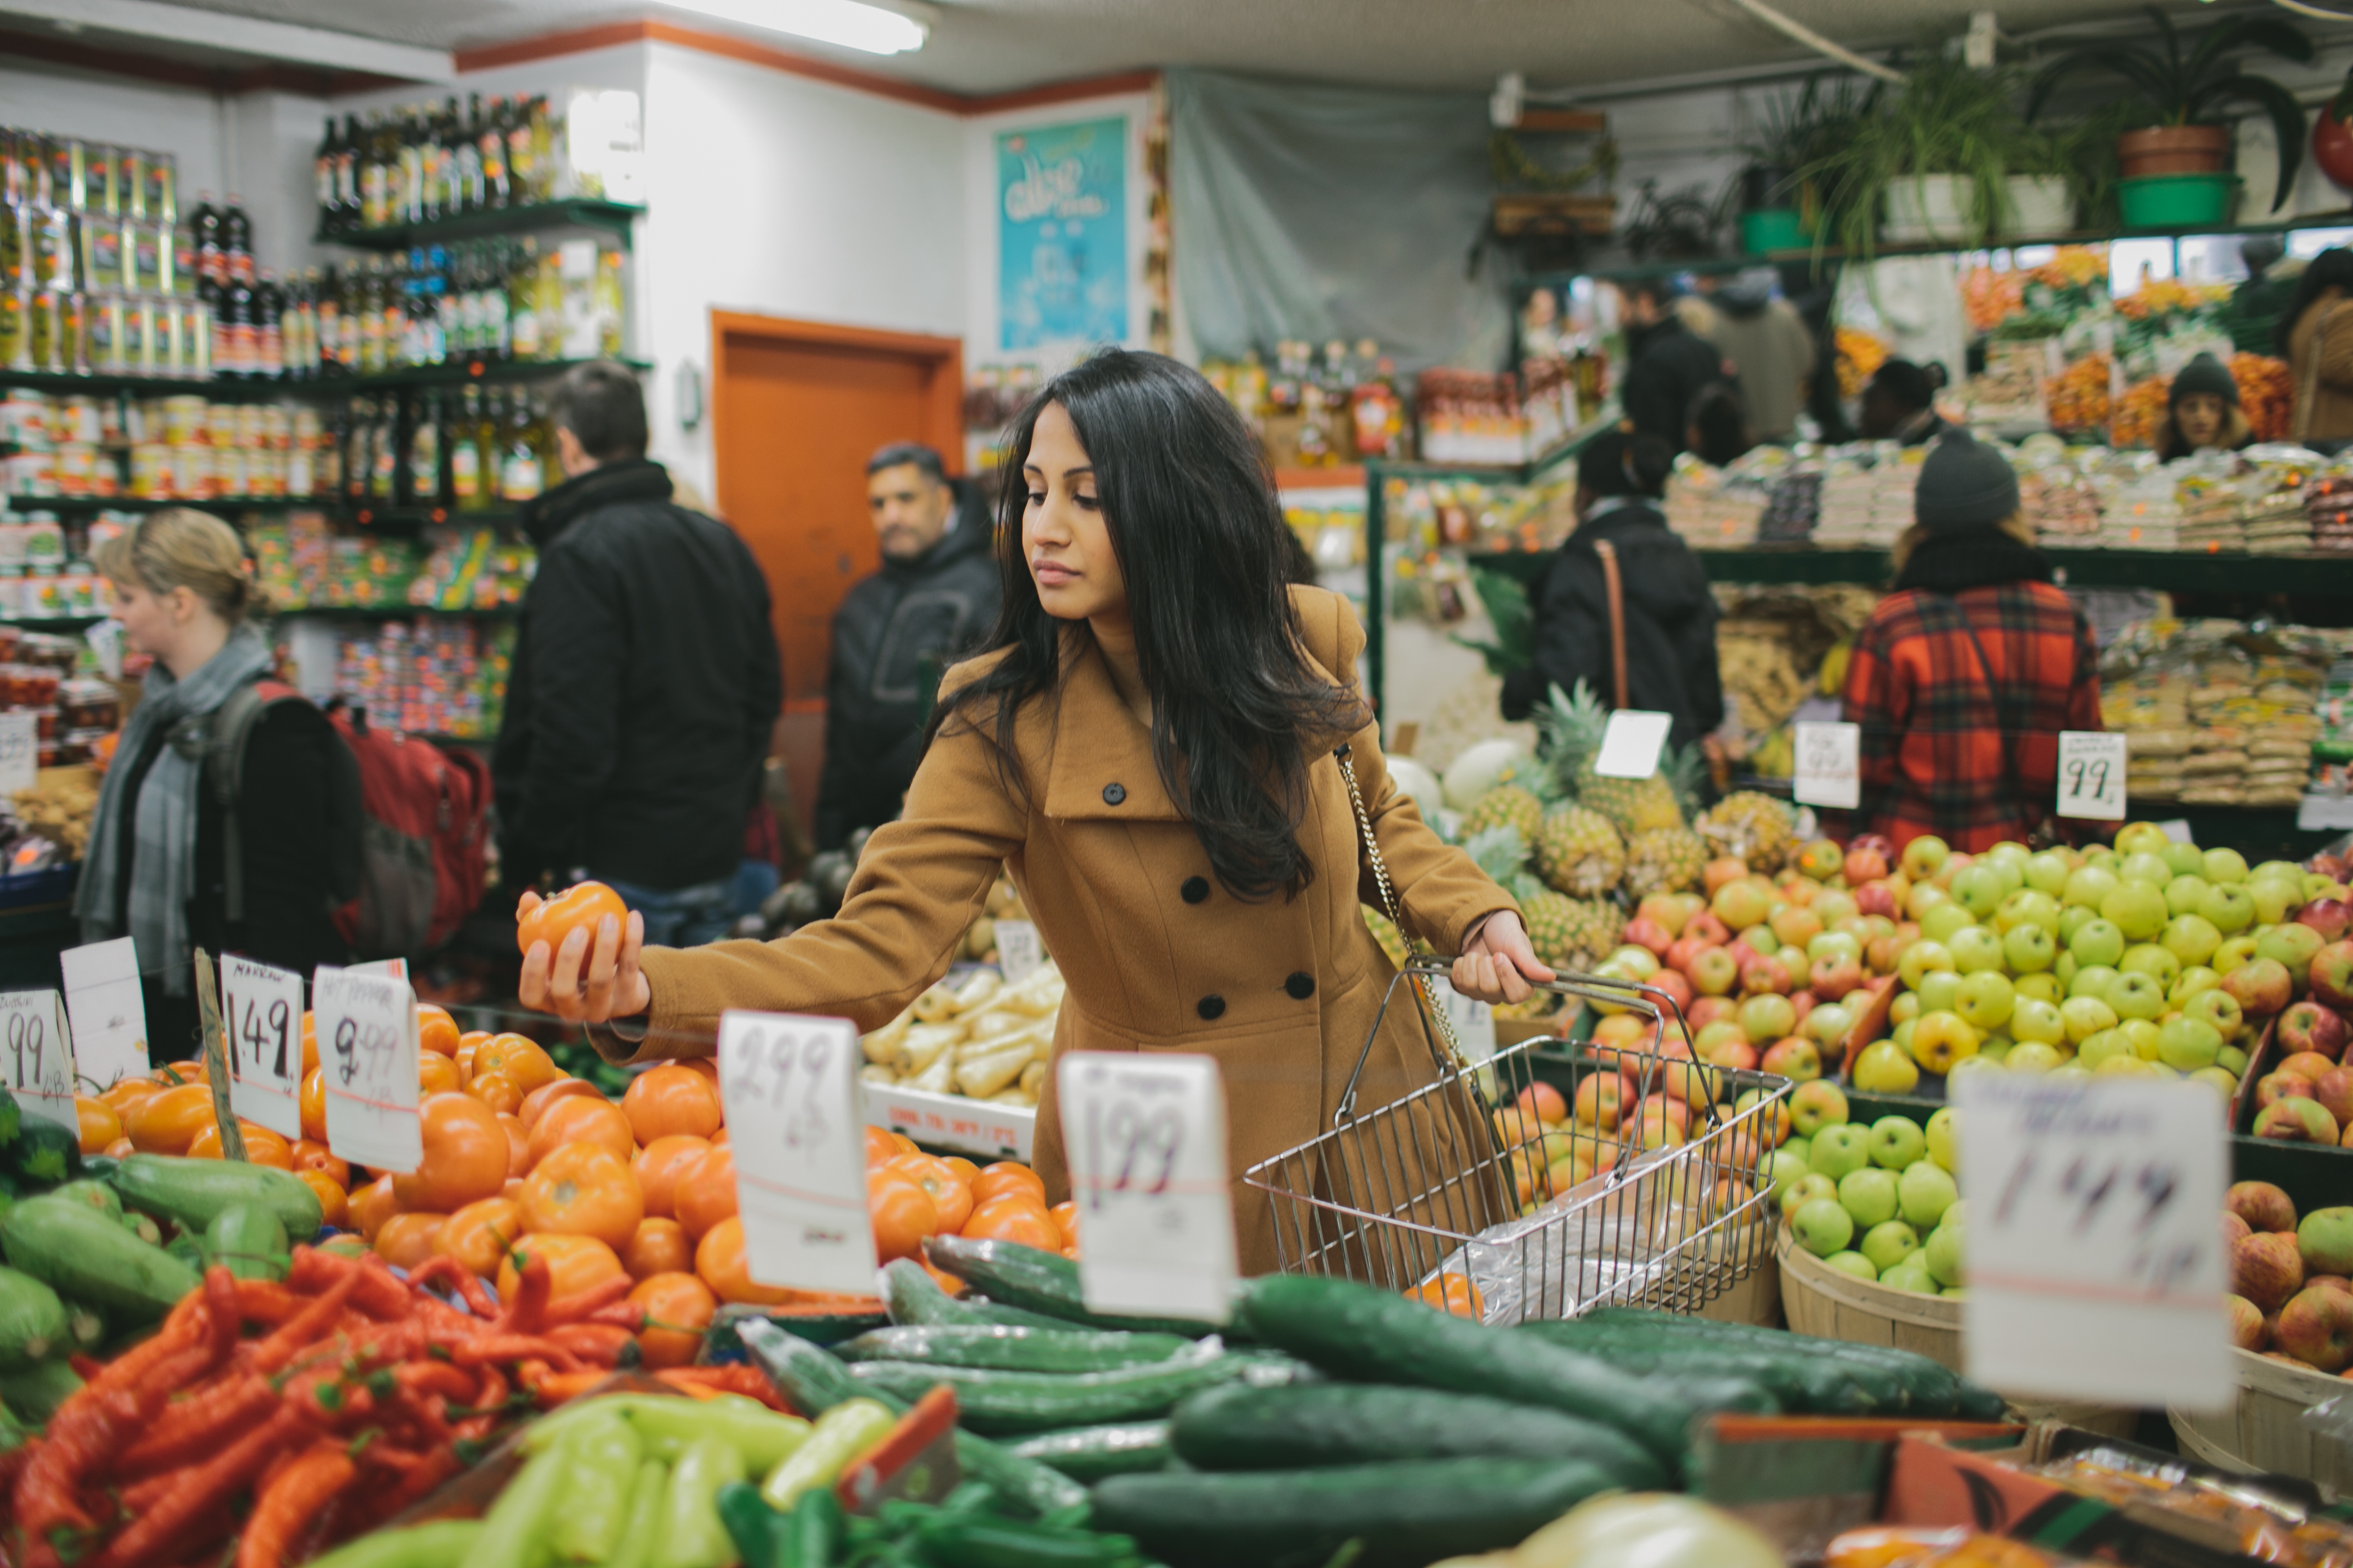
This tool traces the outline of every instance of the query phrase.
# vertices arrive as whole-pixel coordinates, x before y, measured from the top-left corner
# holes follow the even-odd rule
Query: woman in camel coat
[[[779,941],[638,952],[636,916],[525,959],[523,1000],[589,1024],[617,1060],[709,1054],[724,1008],[839,1015],[867,1031],[887,1023],[945,971],[1001,866],[1008,871],[1068,983],[1053,1050],[1184,1050],[1214,1056],[1224,1076],[1238,1237],[1245,1273],[1277,1268],[1274,1224],[1265,1198],[1240,1185],[1244,1169],[1324,1132],[1382,1008],[1392,973],[1358,908],[1379,900],[1336,750],[1344,745],[1411,936],[1456,959],[1456,988],[1490,1001],[1518,1000],[1543,978],[1511,899],[1431,830],[1388,778],[1355,672],[1364,634],[1336,595],[1283,584],[1282,522],[1247,428],[1198,374],[1161,356],[1110,351],[1050,383],[1015,429],[1009,466],[1027,484],[1008,497],[1000,538],[1006,605],[990,652],[948,672],[931,743],[899,821],[876,830],[839,916]],[[1402,991],[1374,1039],[1357,1103],[1375,1110],[1432,1079],[1431,1049]],[[1054,1199],[1068,1193],[1053,1075],[1039,1104],[1034,1162]]]
[[[2314,258],[2301,276],[2292,306],[2280,317],[2275,340],[2280,354],[2289,362],[2295,400],[2291,437],[2299,442],[2353,440],[2353,309],[2347,309],[2353,292],[2353,252],[2333,247]]]

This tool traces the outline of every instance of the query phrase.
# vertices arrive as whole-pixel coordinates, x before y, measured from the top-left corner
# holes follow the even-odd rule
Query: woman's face
[[[114,582],[111,584],[114,598],[114,617],[123,625],[129,644],[138,651],[160,658],[174,647],[186,618],[181,600],[193,600],[194,595],[185,588],[174,589],[170,595],[159,595],[135,583]]]
[[[2176,422],[2188,445],[2193,449],[2211,447],[2218,442],[2223,428],[2227,405],[2221,396],[2209,393],[2193,393],[2181,398],[2175,410]]]
[[[1022,476],[1027,494],[1022,521],[1022,548],[1044,611],[1058,619],[1078,620],[1124,613],[1128,602],[1124,578],[1103,514],[1092,463],[1066,411],[1058,404],[1048,404],[1036,421]]]

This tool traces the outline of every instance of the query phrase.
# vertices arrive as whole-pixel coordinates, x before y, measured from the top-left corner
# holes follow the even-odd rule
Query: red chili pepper
[[[459,1365],[479,1365],[492,1362],[517,1361],[529,1357],[543,1359],[563,1372],[578,1370],[579,1361],[571,1352],[544,1337],[514,1333],[483,1333],[469,1342],[451,1348],[452,1360]]]
[[[419,1287],[444,1280],[456,1291],[474,1316],[485,1320],[495,1319],[499,1305],[485,1288],[480,1279],[457,1259],[444,1255],[429,1259],[410,1274],[409,1282],[412,1287]]]
[[[532,1389],[536,1405],[543,1410],[554,1408],[579,1396],[606,1381],[608,1373],[600,1367],[570,1373],[552,1373],[539,1381]]]
[[[122,1479],[132,1479],[192,1462],[215,1450],[221,1435],[262,1418],[280,1400],[264,1379],[248,1373],[214,1383],[187,1399],[169,1405],[119,1460],[113,1472]]]
[[[84,1399],[88,1386],[59,1407],[47,1425],[46,1438],[16,1480],[12,1511],[28,1542],[45,1542],[52,1530],[61,1527],[88,1530],[95,1524],[78,1496],[86,1479],[95,1474],[137,1426],[140,1405],[133,1394],[119,1391]]]
[[[370,1317],[384,1322],[406,1318],[413,1310],[417,1298],[390,1272],[389,1266],[371,1253],[365,1259],[347,1258],[300,1245],[293,1249],[287,1284],[298,1292],[321,1292],[345,1277],[357,1279],[351,1303]]]
[[[206,1306],[206,1347],[210,1356],[207,1372],[226,1363],[240,1340],[242,1315],[235,1275],[224,1265],[216,1265],[206,1269],[202,1285]]]
[[[623,1328],[633,1333],[641,1331],[648,1322],[648,1314],[642,1305],[625,1300],[610,1304],[586,1315],[582,1321],[610,1324]]]
[[[659,1379],[682,1388],[707,1388],[718,1392],[736,1394],[754,1398],[781,1413],[790,1415],[798,1414],[762,1373],[745,1363],[663,1369],[654,1373]]]
[[[471,1401],[480,1380],[476,1376],[450,1363],[433,1360],[420,1360],[408,1362],[396,1369],[395,1375],[403,1392],[420,1396],[428,1394],[438,1394],[452,1401]]]
[[[79,1353],[74,1353],[68,1356],[68,1365],[86,1384],[105,1373],[107,1363],[96,1358]]]
[[[495,1333],[529,1335],[537,1332],[546,1321],[545,1314],[552,1292],[552,1270],[543,1255],[533,1253],[526,1257],[519,1273],[519,1281],[514,1292],[491,1327]]]
[[[579,1322],[599,1310],[623,1300],[638,1282],[627,1274],[606,1279],[581,1290],[551,1300],[543,1310],[543,1321],[546,1326]]]
[[[372,1514],[374,1523],[395,1517],[462,1469],[452,1442],[430,1450],[407,1468],[407,1473],[396,1486],[385,1489],[378,1504],[381,1511]]]
[[[494,1365],[484,1365],[479,1369],[480,1378],[472,1402],[472,1408],[483,1412],[501,1411],[512,1397],[512,1385],[505,1373]]]
[[[359,1470],[339,1443],[319,1442],[312,1446],[260,1489],[241,1536],[235,1568],[281,1568],[290,1543],[320,1509],[355,1479]]]
[[[111,1540],[101,1553],[89,1562],[89,1568],[132,1568],[159,1561],[166,1552],[187,1550],[191,1529],[208,1512],[221,1507],[266,1467],[271,1457],[288,1447],[310,1442],[318,1435],[318,1424],[305,1407],[290,1403],[266,1422],[255,1427],[206,1463],[179,1472],[177,1483]]]
[[[238,1279],[237,1283],[238,1313],[245,1321],[266,1323],[274,1328],[292,1319],[310,1305],[311,1299],[289,1289],[279,1282],[264,1279]]]
[[[246,1364],[265,1375],[280,1371],[298,1352],[319,1339],[343,1314],[345,1304],[361,1281],[356,1270],[333,1280],[301,1310],[266,1336],[245,1348]],[[297,1247],[297,1255],[309,1249]]]
[[[617,1364],[624,1347],[632,1342],[633,1337],[627,1329],[607,1324],[574,1322],[556,1325],[548,1330],[543,1337],[585,1361],[609,1367]]]

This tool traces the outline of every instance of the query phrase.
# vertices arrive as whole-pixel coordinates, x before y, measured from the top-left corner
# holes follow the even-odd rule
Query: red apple
[[[1691,980],[1699,992],[1711,996],[1723,995],[1731,992],[1739,983],[1740,972],[1738,962],[1726,948],[1710,946],[1694,957],[1689,971]]]
[[[2353,1295],[2328,1289],[2306,1289],[2290,1299],[2280,1310],[2274,1340],[2279,1349],[2322,1371],[2336,1373],[2353,1362]]]
[[[1778,1042],[1764,1053],[1760,1064],[1764,1071],[1800,1081],[1817,1079],[1822,1075],[1820,1050],[1812,1040],[1799,1037],[1790,1037]]]
[[[2340,1066],[2333,1068],[2314,1083],[2314,1097],[2341,1126],[2353,1126],[2353,1068]]]
[[[1910,943],[1899,935],[1885,935],[1873,938],[1864,947],[1864,965],[1872,974],[1882,975],[1894,973],[1903,951]]]
[[[1719,945],[1728,943],[1732,938],[1731,930],[1711,910],[1702,909],[1685,922],[1681,934],[1684,937],[1697,937],[1706,942]]]
[[[2274,1033],[2282,1049],[2291,1054],[2314,1053],[2334,1061],[2342,1058],[2349,1034],[2344,1019],[2334,1008],[2307,999],[2292,1005],[2281,1015]]]
[[[1743,996],[1770,993],[1786,995],[1794,989],[1794,980],[1788,969],[1777,955],[1752,958],[1740,965],[1739,984]]]
[[[1826,1000],[1836,1001],[1862,985],[1864,977],[1860,965],[1851,954],[1832,953],[1814,962],[1809,972],[1809,986],[1815,994]]]
[[[2349,1293],[2353,1293],[2353,1279],[2344,1276],[2327,1274],[2315,1274],[2307,1272],[2306,1289],[2325,1289]]]
[[[2268,1313],[2276,1311],[2301,1289],[2305,1272],[2293,1236],[2273,1233],[2257,1233],[2235,1244],[2230,1257],[2231,1289]]]
[[[2308,984],[2314,998],[2333,1007],[2353,1006],[2353,942],[2344,941],[2341,930],[2331,941],[2314,954],[2307,970]],[[2327,906],[2342,927],[2344,915],[2353,912],[2353,907],[2336,900],[2319,900],[2307,906],[2298,918],[2300,923],[2312,925],[2311,911]]]
[[[1678,972],[1662,968],[1647,982],[1653,989],[1666,993],[1688,1019],[1688,1012],[1695,994],[1694,990],[1688,977]]]
[[[2237,967],[2222,977],[2221,987],[2238,1002],[2243,1014],[2251,1018],[2269,1016],[2284,1011],[2294,999],[2294,982],[2286,967],[2276,959],[2257,958]]]
[[[2316,1088],[2313,1080],[2301,1075],[2274,1071],[2257,1079],[2254,1094],[2256,1107],[2260,1112],[2281,1100],[2291,1098],[2314,1098]]]
[[[1853,894],[1858,913],[1881,915],[1893,919],[1898,912],[1897,902],[1892,889],[1883,878],[1859,885]]]
[[[1712,994],[1696,996],[1685,1009],[1686,1021],[1694,1033],[1718,1019],[1731,1019],[1736,1012],[1737,1003],[1728,995]]]
[[[1897,847],[1888,836],[1873,832],[1853,835],[1849,843],[1849,850],[1866,849],[1877,853],[1884,859],[1894,861],[1897,856]]]
[[[1621,942],[1642,946],[1663,960],[1678,940],[1661,921],[1639,915],[1627,923],[1622,934]]]
[[[1596,1072],[1588,1075],[1578,1084],[1572,1103],[1572,1115],[1577,1123],[1605,1132],[1614,1131],[1618,1128],[1623,1099],[1623,1081],[1618,1074],[1611,1072]]]
[[[1788,994],[1796,1016],[1797,1023],[1801,1026],[1810,1013],[1819,1005],[1814,992],[1810,989],[1800,988]]]
[[[1755,1047],[1743,1039],[1734,1040],[1719,1041],[1703,1058],[1712,1066],[1731,1070],[1754,1070],[1758,1067],[1760,1058]]]
[[[1664,966],[1688,975],[1691,972],[1691,961],[1699,953],[1714,944],[1699,937],[1687,935],[1677,939],[1662,957]]]
[[[2226,1253],[2238,1239],[2253,1233],[2245,1220],[2236,1214],[2226,1210],[2222,1215],[2223,1238]]]
[[[2353,907],[2339,900],[2325,897],[2309,901],[2295,913],[2295,921],[2316,930],[2331,945],[2339,942],[2346,935],[2349,925],[2353,925]]]
[[[1851,887],[1860,887],[1868,882],[1885,879],[1889,872],[1889,862],[1884,853],[1874,848],[1851,845],[1843,864],[1843,872]]]
[[[2244,1181],[2234,1184],[2226,1193],[2225,1210],[2238,1216],[2255,1233],[2295,1231],[2298,1221],[2294,1203],[2282,1188],[2266,1182]]]
[[[2232,1343],[2239,1348],[2253,1352],[2261,1352],[2267,1337],[2266,1321],[2261,1310],[2242,1296],[2227,1296],[2231,1316],[2231,1336]]]
[[[2307,1142],[2336,1146],[2341,1132],[2333,1117],[2313,1099],[2295,1097],[2278,1100],[2260,1112],[2253,1125],[2254,1137],[2285,1142]]]

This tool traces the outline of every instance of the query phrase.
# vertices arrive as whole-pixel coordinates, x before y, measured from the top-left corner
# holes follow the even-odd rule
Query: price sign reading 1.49
[[[1092,1311],[1225,1321],[1237,1266],[1228,1177],[1225,1104],[1218,1062],[1207,1055],[1072,1052],[1060,1058],[1058,1080],[1064,1142],[1082,1240],[1080,1272],[1083,1300]]]
[[[877,1261],[867,1198],[864,1121],[856,1070],[863,1062],[855,1026],[841,1019],[730,1010],[723,1014],[719,1040],[720,1074],[750,1275],[758,1283],[784,1288],[867,1293],[873,1290]]]
[[[405,1173],[415,1172],[422,1159],[417,1027],[412,992],[403,980],[320,967],[313,983],[314,1030],[322,1070],[329,1147],[335,1155],[375,1170]]]
[[[2059,739],[2056,816],[2081,819],[2122,820],[2126,815],[2126,739],[2123,733],[2062,731]]]
[[[25,1112],[79,1131],[79,1122],[75,1105],[75,1062],[57,991],[45,990],[0,994],[0,1075]]]
[[[290,1139],[301,1136],[300,1089],[303,1068],[301,1039],[302,991],[300,975],[238,956],[227,955],[221,960],[223,1027],[227,1039],[234,1113]]]

